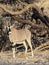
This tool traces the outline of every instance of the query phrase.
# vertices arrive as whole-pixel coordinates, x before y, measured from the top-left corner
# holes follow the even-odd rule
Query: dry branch
[[[38,50],[40,51],[46,49],[48,49],[49,47],[49,46],[46,46]]]
[[[16,11],[12,11],[7,8],[6,7],[5,5],[1,4],[0,3],[0,8],[1,8],[5,11],[11,14],[12,15],[19,15],[25,12],[30,8],[35,8],[39,13],[39,14],[43,16],[43,14],[39,7],[35,4],[29,4],[23,9],[19,11],[14,12]]]
[[[41,50],[49,48],[49,44],[45,44],[43,45],[43,44],[39,46],[40,47],[35,48],[34,53],[38,52],[36,51],[41,51]],[[23,45],[19,46],[18,45],[17,49],[23,47]],[[40,49],[38,48],[43,47]],[[30,51],[30,50],[31,49],[27,50]]]
[[[17,1],[21,3],[19,4],[26,5],[24,6],[28,5],[28,3],[20,1],[20,0]]]
[[[21,23],[25,23],[31,25],[33,29],[34,28],[45,29],[47,30],[49,28],[46,28],[43,24],[43,27],[40,23],[40,25],[34,24],[29,20],[23,20],[15,16],[11,16],[15,19],[13,20],[16,20]]]
[[[5,5],[1,4],[0,3],[0,8],[1,8],[8,13],[12,15],[19,15],[25,12],[30,8],[34,8],[38,11],[40,19],[42,20],[45,25],[49,27],[49,23],[48,25],[46,18],[45,20],[44,15],[40,8],[35,4],[29,4],[23,9],[19,11],[13,11],[8,9]],[[37,15],[38,15],[38,14],[37,13]]]
[[[41,48],[45,46],[49,45],[49,41],[45,43],[40,45],[40,46],[35,49],[35,51],[37,51]]]

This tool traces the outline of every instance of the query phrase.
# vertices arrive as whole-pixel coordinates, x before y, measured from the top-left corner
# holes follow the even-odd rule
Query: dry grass
[[[49,45],[49,41],[46,43],[41,45],[34,50],[34,55],[36,56],[32,57],[31,54],[31,52],[28,52],[26,56],[24,52],[20,52],[16,53],[16,56],[14,60],[12,56],[12,51],[10,51],[0,52],[0,59],[5,60],[3,61],[8,61],[10,63],[14,63],[19,62],[17,63],[21,62],[34,63],[42,62],[41,63],[49,62],[49,50],[41,51],[39,50],[44,49],[45,49],[45,46],[47,49],[47,45]],[[49,47],[49,46],[48,46],[48,47]]]
[[[28,52],[26,57],[24,53],[25,52],[20,52],[16,54],[16,58],[14,60],[12,57],[12,52],[11,51],[7,52],[1,52],[0,55],[0,59],[5,60],[3,61],[8,61],[10,63],[14,63],[19,62],[17,63],[21,62],[34,63],[38,62],[36,63],[40,62],[45,63],[43,62],[48,62],[49,60],[49,50],[44,50],[46,51],[41,51],[33,54],[35,55],[32,59],[31,54],[31,52]]]

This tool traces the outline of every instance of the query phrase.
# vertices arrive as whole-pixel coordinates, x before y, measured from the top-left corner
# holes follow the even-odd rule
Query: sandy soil
[[[26,57],[23,51],[23,53],[21,52],[20,52],[16,54],[16,58],[14,58],[16,59],[12,58],[12,52],[11,51],[5,52],[1,52],[0,55],[0,65],[49,65],[49,50],[44,50],[46,51],[42,51],[34,53],[34,55],[35,55],[32,59],[31,52],[28,52]]]

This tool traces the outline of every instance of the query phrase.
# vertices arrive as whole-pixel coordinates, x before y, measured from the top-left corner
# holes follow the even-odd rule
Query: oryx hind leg
[[[24,40],[23,44],[25,48],[25,56],[27,53],[27,46],[25,41]]]
[[[31,40],[27,40],[29,46],[31,50],[32,56],[33,57],[34,56],[33,52],[32,43],[31,45]]]

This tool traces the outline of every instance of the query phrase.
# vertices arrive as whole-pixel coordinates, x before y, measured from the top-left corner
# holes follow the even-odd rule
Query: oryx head
[[[11,29],[13,29],[15,25],[13,24],[14,25],[10,25],[6,26],[6,31],[8,35],[11,34]]]
[[[11,24],[10,23],[6,21],[6,23],[4,20],[4,30],[3,28],[4,33],[8,34],[11,33],[11,29],[10,28]]]

